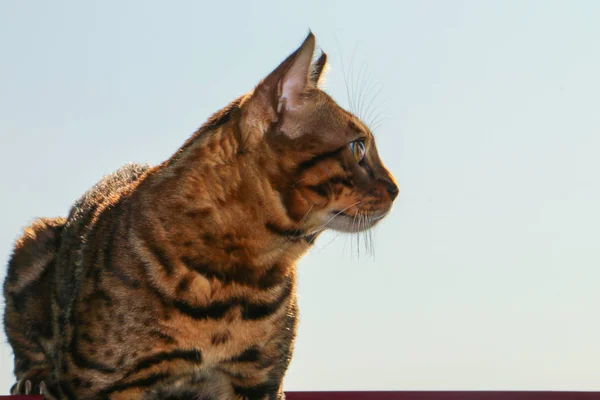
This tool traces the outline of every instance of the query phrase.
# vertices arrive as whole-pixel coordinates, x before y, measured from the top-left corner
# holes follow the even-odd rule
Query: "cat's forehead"
[[[361,120],[352,114],[348,113],[349,115],[348,126],[351,132],[355,134],[359,137],[365,138],[371,136],[370,130],[366,126]]]
[[[372,136],[371,132],[365,124],[356,116],[352,113],[346,110],[339,105],[332,98],[325,94],[321,99],[321,117],[333,121],[339,132],[348,138],[363,138]]]

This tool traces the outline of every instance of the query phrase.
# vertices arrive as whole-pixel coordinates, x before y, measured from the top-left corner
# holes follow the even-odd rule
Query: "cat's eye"
[[[361,162],[363,159],[365,155],[366,151],[363,139],[359,139],[351,142],[349,144],[350,149],[354,156],[357,162]]]

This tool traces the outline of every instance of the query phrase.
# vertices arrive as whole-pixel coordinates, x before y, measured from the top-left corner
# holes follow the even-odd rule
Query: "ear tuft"
[[[326,74],[327,66],[327,60],[328,58],[325,52],[321,51],[321,55],[319,57],[312,66],[311,75],[311,81],[314,86],[319,87],[323,82]]]

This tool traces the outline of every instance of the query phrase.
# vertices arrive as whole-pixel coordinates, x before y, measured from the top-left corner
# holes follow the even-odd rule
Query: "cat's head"
[[[268,144],[270,158],[274,153],[277,163],[263,163],[272,183],[280,192],[288,215],[307,232],[317,232],[326,228],[348,232],[357,232],[371,227],[388,214],[399,191],[392,175],[384,166],[379,156],[373,134],[359,118],[339,106],[332,98],[318,87],[326,65],[327,57],[324,53],[314,62],[315,38],[311,32],[301,46],[267,76],[243,102],[240,128],[242,136],[249,142],[257,139]]]
[[[358,232],[370,228],[388,214],[399,191],[394,179],[379,157],[373,133],[358,117],[340,107],[331,97],[318,87],[328,60],[324,52],[314,61],[315,38],[311,32],[301,46],[286,59],[251,91],[211,117],[165,165],[171,165],[175,174],[163,173],[165,177],[190,174],[189,179],[177,182],[177,196],[192,199],[206,208],[216,203],[228,206],[220,210],[220,225],[245,225],[255,218],[276,233],[298,235],[308,238],[326,229],[348,232]],[[245,214],[250,218],[243,222]]]

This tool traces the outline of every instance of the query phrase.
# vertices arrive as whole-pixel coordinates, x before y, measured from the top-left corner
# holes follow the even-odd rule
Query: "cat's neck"
[[[143,219],[152,219],[156,230],[162,231],[163,237],[182,258],[197,263],[206,263],[216,268],[226,270],[241,265],[258,269],[271,268],[274,264],[293,265],[309,248],[313,238],[305,235],[288,215],[280,193],[270,182],[269,171],[277,167],[274,155],[270,155],[268,146],[247,150],[240,143],[240,136],[230,129],[217,129],[212,132],[208,132],[195,143],[190,143],[176,157],[157,169],[138,189],[143,197],[140,211]]]

